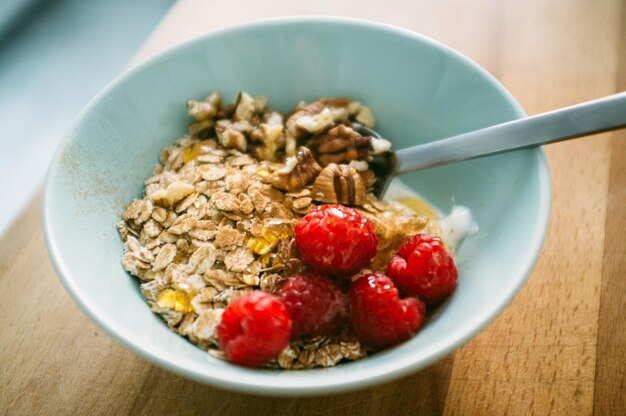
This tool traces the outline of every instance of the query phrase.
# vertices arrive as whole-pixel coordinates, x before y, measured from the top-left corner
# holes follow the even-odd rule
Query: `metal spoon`
[[[617,94],[552,111],[496,125],[425,144],[415,146],[375,156],[370,165],[378,178],[374,186],[374,194],[379,197],[383,196],[392,179],[396,176],[405,173],[451,163],[560,141],[626,127],[626,92]],[[361,135],[381,138],[380,134],[373,130],[354,123],[354,127]]]

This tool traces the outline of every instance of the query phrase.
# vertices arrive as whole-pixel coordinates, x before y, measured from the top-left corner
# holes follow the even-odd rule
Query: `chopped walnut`
[[[211,118],[200,122],[189,125],[188,132],[192,136],[204,137],[205,134],[209,132],[212,127],[214,127],[214,122]]]
[[[256,140],[262,143],[262,145],[256,147],[254,151],[255,156],[260,160],[274,161],[277,151],[285,147],[286,142],[286,138],[284,134],[282,124],[271,124],[261,123],[258,128],[252,131],[251,135],[251,139]]]
[[[267,111],[267,106],[268,100],[266,96],[255,96],[253,100],[253,104],[256,112],[260,114],[262,114]]]
[[[227,148],[233,148],[238,150],[245,151],[247,147],[247,142],[245,136],[240,132],[231,128],[225,128],[219,125],[216,128],[216,132],[221,145]]]
[[[295,192],[299,191],[312,180],[321,172],[321,168],[315,160],[310,150],[304,147],[297,149],[296,155],[288,159],[284,168],[275,172],[271,177],[272,185],[276,188],[291,192]]]
[[[320,202],[329,203],[339,203],[349,205],[363,205],[365,201],[366,188],[363,180],[358,172],[353,167],[343,164],[339,165],[332,163],[325,167],[318,176],[313,185],[312,192],[313,199]]]
[[[304,137],[308,134],[318,134],[331,127],[338,121],[342,121],[348,118],[349,114],[347,107],[349,106],[351,100],[339,98],[323,98],[298,108],[289,118],[286,123],[286,127],[291,135],[296,138]]]
[[[358,102],[353,102],[349,105],[348,110],[357,122],[366,127],[370,128],[374,127],[375,121],[374,115],[371,110],[367,107]]]
[[[233,120],[236,121],[244,120],[249,121],[251,120],[256,110],[254,104],[254,100],[251,96],[244,92],[240,92],[237,97],[235,108],[233,116]]]
[[[391,143],[388,140],[381,138],[370,137],[371,141],[372,149],[373,149],[372,154],[379,154],[384,153],[389,151],[391,147]]]
[[[187,102],[188,114],[197,122],[201,122],[214,117],[216,114],[221,102],[221,98],[220,94],[216,92],[213,92],[202,101],[197,101],[192,99]]]
[[[220,106],[221,101],[221,97],[219,93],[213,92],[203,100],[197,101],[192,99],[187,102],[188,113],[196,122],[189,126],[189,134],[192,136],[201,136],[210,131],[210,130],[214,125],[214,118]]]
[[[364,172],[368,170],[369,168],[369,164],[365,161],[358,160],[354,160],[349,163],[349,166],[355,168],[356,171],[360,172]]]

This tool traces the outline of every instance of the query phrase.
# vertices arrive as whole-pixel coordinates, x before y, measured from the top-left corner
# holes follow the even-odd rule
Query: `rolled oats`
[[[280,354],[277,359],[278,365],[283,368],[287,369],[292,367],[294,361],[298,356],[298,351],[291,346],[287,346]]]
[[[213,309],[202,311],[198,316],[193,323],[191,327],[192,332],[195,337],[201,340],[208,340],[214,337],[215,328],[216,328],[220,321],[221,316],[223,312],[223,309],[219,308],[217,309]]]
[[[220,248],[237,246],[242,245],[245,237],[242,233],[235,229],[229,226],[220,227],[220,228],[217,232],[214,242],[215,246]]]
[[[230,193],[224,192],[217,192],[211,197],[210,202],[216,208],[221,211],[239,211],[239,202],[236,196]]]
[[[247,268],[254,260],[254,253],[248,248],[237,248],[230,252],[225,255],[224,260],[224,264],[227,270],[237,272],[245,272]]]
[[[315,352],[315,357],[314,359],[315,363],[322,367],[328,367],[333,366],[339,362],[343,357],[340,346],[336,344],[329,344],[322,347]]]
[[[215,262],[216,258],[216,247],[209,243],[205,243],[198,247],[189,258],[189,263],[190,271],[194,273],[203,274],[212,268]]]
[[[175,245],[171,244],[166,244],[161,247],[154,261],[153,270],[155,271],[162,270],[172,263],[177,253],[177,249]]]

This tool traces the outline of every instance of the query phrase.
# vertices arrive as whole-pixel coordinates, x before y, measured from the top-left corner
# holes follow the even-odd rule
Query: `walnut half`
[[[344,164],[338,165],[332,162],[319,174],[313,185],[312,192],[312,198],[317,201],[325,203],[340,203],[348,205],[363,205],[365,201],[366,187],[361,175],[352,167]]]
[[[310,150],[304,147],[299,147],[295,155],[287,159],[284,168],[278,170],[272,174],[271,181],[273,187],[290,192],[298,192],[304,188],[309,182],[316,178],[322,169],[316,161]]]
[[[317,136],[308,142],[307,146],[316,154],[321,165],[326,166],[332,163],[347,163],[354,160],[367,160],[373,151],[371,137],[366,137],[362,136],[352,128],[342,124],[331,129],[325,134]]]

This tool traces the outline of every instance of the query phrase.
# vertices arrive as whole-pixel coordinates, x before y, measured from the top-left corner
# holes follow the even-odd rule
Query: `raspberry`
[[[452,256],[446,251],[442,242],[439,238],[433,237],[426,234],[417,234],[401,244],[396,255],[392,258],[387,267],[387,275],[396,283],[398,287],[410,294],[417,295],[427,304],[436,304],[451,294],[455,290],[458,274]]]
[[[398,291],[391,280],[381,272],[363,276],[353,283],[349,291],[350,303],[350,319],[352,333],[364,344],[374,347],[391,346],[411,337],[420,327],[426,312],[424,304],[418,299],[411,297],[404,299],[399,298]]]
[[[337,276],[349,276],[361,270],[376,255],[377,247],[377,239],[374,227],[367,219],[354,209],[335,204],[328,204],[311,209],[308,214],[299,221],[295,228],[295,241],[304,263],[325,274]]]
[[[217,335],[220,347],[229,361],[248,367],[253,367],[277,356],[288,344],[291,334],[291,325],[285,305],[276,297],[260,291],[254,291],[235,300],[227,306],[223,313],[220,323],[217,328]]]
[[[329,280],[313,274],[298,274],[288,278],[276,295],[281,298],[287,309],[292,322],[292,339],[304,335],[313,336],[331,334],[345,318],[346,314],[345,299],[339,288]]]

